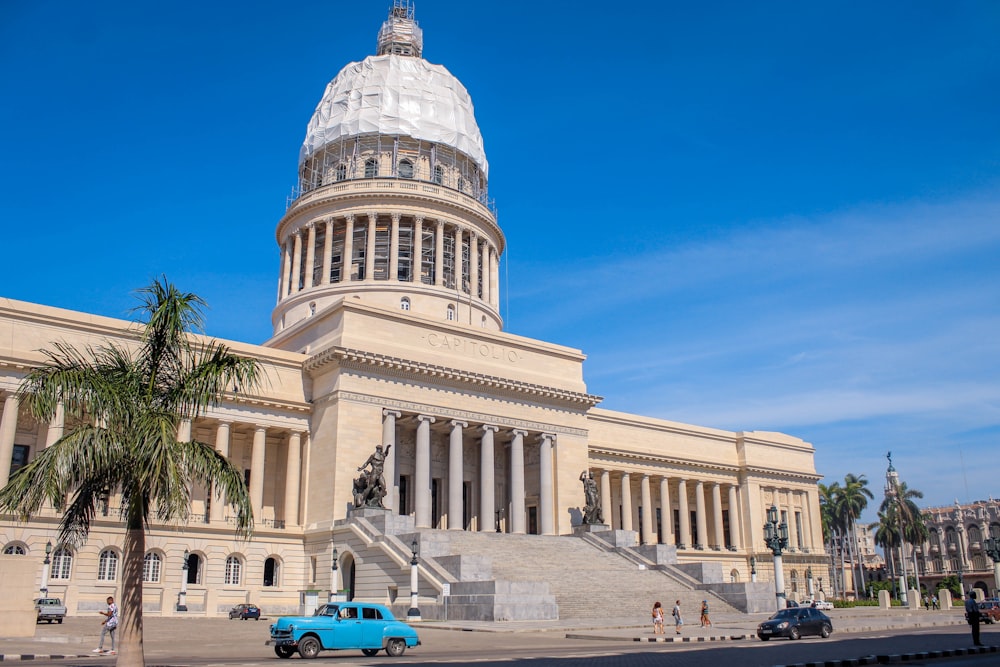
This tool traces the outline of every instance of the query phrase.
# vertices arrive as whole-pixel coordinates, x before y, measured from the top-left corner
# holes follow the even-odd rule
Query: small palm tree
[[[841,521],[846,530],[852,561],[857,569],[853,574],[857,576],[856,580],[860,589],[859,593],[866,589],[866,585],[864,569],[857,547],[857,521],[866,507],[869,500],[874,498],[872,492],[867,488],[868,482],[865,476],[848,473],[845,477],[843,486],[839,495],[836,500],[837,510],[841,516]]]
[[[834,597],[839,597],[838,583],[836,557],[836,546],[841,537],[842,531],[842,518],[837,510],[837,500],[841,492],[840,482],[834,482],[828,485],[819,484],[819,500],[821,508],[821,517],[824,539],[827,544],[831,560],[830,577]]]
[[[78,418],[62,437],[14,475],[0,492],[0,510],[27,520],[47,502],[63,513],[59,541],[75,546],[84,542],[108,492],[118,490],[121,496],[121,516],[125,524],[122,576],[121,635],[118,664],[130,667],[144,665],[142,645],[142,577],[146,532],[152,521],[185,521],[189,514],[191,485],[215,486],[216,493],[235,509],[237,535],[249,539],[253,525],[252,509],[242,472],[207,443],[177,440],[180,421],[195,419],[230,393],[238,394],[258,387],[261,373],[258,361],[233,354],[225,346],[189,335],[202,329],[204,302],[194,294],[182,293],[163,278],[136,292],[142,305],[132,311],[142,316],[140,337],[134,345],[111,342],[81,350],[57,342],[54,351],[44,351],[48,361],[28,373],[18,391],[19,398],[38,421],[50,421],[61,403],[67,415]]]

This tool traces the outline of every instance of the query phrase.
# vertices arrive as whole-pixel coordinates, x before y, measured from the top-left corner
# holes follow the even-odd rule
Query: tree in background
[[[256,360],[232,354],[224,345],[191,334],[202,330],[204,301],[194,294],[182,293],[162,277],[136,293],[142,304],[132,312],[141,316],[136,338],[125,343],[109,342],[82,350],[54,342],[54,351],[44,351],[46,363],[26,374],[17,395],[38,422],[51,422],[60,404],[73,420],[63,437],[14,474],[0,493],[0,510],[27,520],[47,502],[62,513],[59,540],[72,546],[86,542],[94,516],[106,506],[108,494],[117,491],[121,498],[119,513],[125,524],[123,556],[119,665],[137,667],[144,664],[142,637],[142,577],[146,532],[153,519],[162,522],[187,520],[192,485],[204,485],[234,508],[237,535],[249,539],[253,525],[252,507],[242,472],[208,443],[178,440],[178,428],[183,420],[193,420],[227,397],[257,389],[262,372]]]

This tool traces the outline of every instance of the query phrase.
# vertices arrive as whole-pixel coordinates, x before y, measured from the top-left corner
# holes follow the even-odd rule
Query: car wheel
[[[761,641],[767,641],[771,638],[768,636],[761,636],[759,637]]]
[[[314,637],[306,637],[300,640],[298,650],[302,658],[307,659],[317,658],[321,648],[319,641]]]
[[[280,658],[285,659],[291,658],[294,652],[293,648],[286,646],[276,646],[274,650],[276,655]]]
[[[368,657],[372,657],[376,655],[379,651],[379,649],[362,649],[363,656],[364,655]]]
[[[400,638],[392,638],[387,641],[386,648],[386,652],[389,656],[396,657],[403,655],[406,647],[405,641]]]
[[[828,638],[832,633],[832,627],[827,624],[823,624],[822,628],[820,633],[822,638]]]
[[[797,627],[792,627],[789,631],[789,638],[792,640],[797,640],[801,638],[801,633]]]
[[[61,618],[57,620],[58,625],[63,623],[63,619]]]

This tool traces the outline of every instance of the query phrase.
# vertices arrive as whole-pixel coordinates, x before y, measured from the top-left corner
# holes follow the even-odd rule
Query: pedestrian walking
[[[683,623],[680,606],[680,600],[676,600],[672,612],[674,618],[675,628],[675,633],[680,635]]]
[[[929,611],[930,609],[930,601],[929,597],[925,594],[922,599],[923,604],[925,608],[925,610]]]
[[[700,621],[701,627],[712,627],[712,623],[709,617],[709,608],[707,602],[707,600],[703,600],[701,607],[700,614]]]
[[[967,594],[965,602],[965,609],[967,621],[971,627],[972,638],[975,646],[983,646],[980,640],[980,625],[981,617],[978,603],[973,595]]]
[[[935,610],[939,610],[939,600],[937,596],[936,595],[932,595],[931,600],[933,609]]]
[[[98,612],[106,617],[102,623],[102,628],[98,647],[92,652],[104,654],[116,655],[115,640],[115,635],[119,619],[118,614],[118,607],[114,602],[114,598],[110,596],[107,599],[107,610]],[[104,641],[106,635],[110,635],[111,648],[107,651],[103,650]]]
[[[654,634],[664,634],[664,618],[662,606],[660,602],[656,601],[653,606],[652,610],[653,630]]]

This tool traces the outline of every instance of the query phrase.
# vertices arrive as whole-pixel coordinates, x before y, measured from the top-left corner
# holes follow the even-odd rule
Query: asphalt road
[[[641,667],[659,665],[702,667],[768,667],[814,661],[853,658],[864,656],[960,648],[972,645],[967,626],[900,630],[836,635],[830,639],[808,638],[793,642],[788,640],[723,642],[691,644],[659,644],[626,640],[567,639],[562,632],[530,632],[508,633],[466,632],[420,626],[421,646],[408,650],[401,658],[391,658],[382,653],[372,659],[362,656],[359,651],[323,652],[311,665],[475,665],[483,667],[517,664],[544,667]],[[146,665],[201,667],[239,665],[295,665],[302,659],[297,656],[288,661],[279,660],[264,642],[267,637],[267,622],[235,622],[217,625],[215,633],[191,633],[202,636],[193,642],[149,636],[145,649]],[[942,659],[908,663],[946,667],[952,665],[1000,665],[1000,653],[957,659]],[[85,665],[94,667],[114,664],[114,658],[95,657],[86,659],[34,660],[34,665]],[[982,639],[988,644],[1000,644],[1000,635],[986,626]]]

